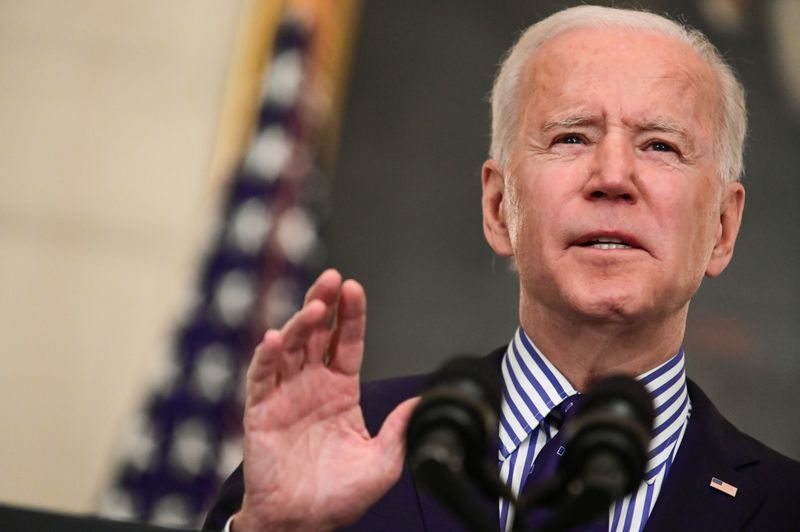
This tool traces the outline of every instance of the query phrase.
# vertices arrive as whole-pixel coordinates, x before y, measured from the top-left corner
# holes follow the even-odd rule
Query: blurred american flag
[[[243,381],[252,350],[266,327],[280,326],[301,304],[306,287],[324,265],[324,250],[319,238],[320,216],[326,209],[324,177],[317,164],[322,129],[332,114],[330,86],[322,69],[330,64],[317,59],[314,43],[324,25],[320,23],[331,4],[323,1],[287,2],[272,47],[272,55],[263,78],[256,127],[240,166],[227,184],[217,230],[196,282],[194,302],[175,334],[167,372],[149,394],[140,415],[132,423],[110,487],[102,496],[100,513],[108,517],[173,526],[197,527],[222,481],[241,460],[241,418],[244,398]]]

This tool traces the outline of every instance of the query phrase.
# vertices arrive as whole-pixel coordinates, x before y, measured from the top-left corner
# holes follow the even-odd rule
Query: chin
[[[638,317],[646,313],[646,308],[638,293],[629,286],[625,289],[611,290],[607,289],[597,289],[589,293],[577,294],[572,299],[572,306],[576,313],[592,320],[613,322],[617,323],[634,320]]]

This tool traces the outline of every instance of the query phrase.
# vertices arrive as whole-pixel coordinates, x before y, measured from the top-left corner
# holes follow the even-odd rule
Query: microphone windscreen
[[[428,378],[423,387],[423,392],[442,387],[454,387],[470,395],[475,399],[485,402],[494,412],[499,413],[500,409],[502,393],[502,377],[499,365],[492,357],[478,357],[470,355],[461,355],[448,361]]]
[[[643,478],[648,457],[648,449],[652,434],[654,412],[651,396],[640,382],[626,376],[612,376],[598,382],[582,397],[573,419],[566,426],[566,450],[559,468],[565,486],[576,480],[587,489],[591,484],[609,502],[635,489]]]
[[[615,375],[603,379],[595,383],[587,394],[585,394],[579,406],[578,412],[601,409],[605,407],[616,408],[627,408],[644,427],[651,431],[655,417],[652,399],[649,393],[640,382],[630,377],[622,375]]]
[[[501,393],[501,379],[498,365],[483,357],[461,356],[447,362],[429,378],[423,387],[420,402],[412,414],[406,433],[407,451],[412,464],[432,459],[445,460],[454,471],[463,469],[476,474],[492,448],[497,432]]]

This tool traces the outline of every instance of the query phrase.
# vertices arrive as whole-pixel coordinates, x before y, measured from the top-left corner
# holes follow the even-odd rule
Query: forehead
[[[609,27],[605,28],[576,28],[565,31],[543,44],[526,65],[520,96],[522,105],[526,107],[526,121],[540,122],[560,113],[575,113],[612,115],[631,120],[659,118],[693,123],[695,127],[712,129],[719,107],[717,80],[710,68],[699,54],[691,46],[670,36],[648,30]]]

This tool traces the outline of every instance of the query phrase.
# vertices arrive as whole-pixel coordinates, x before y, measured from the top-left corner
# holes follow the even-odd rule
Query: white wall
[[[139,404],[145,383],[155,371],[192,282],[199,247],[215,211],[214,184],[209,169],[229,63],[242,0],[5,0],[0,7],[0,423],[0,503],[31,505],[71,511],[93,511],[98,490],[103,488],[119,433]]]

